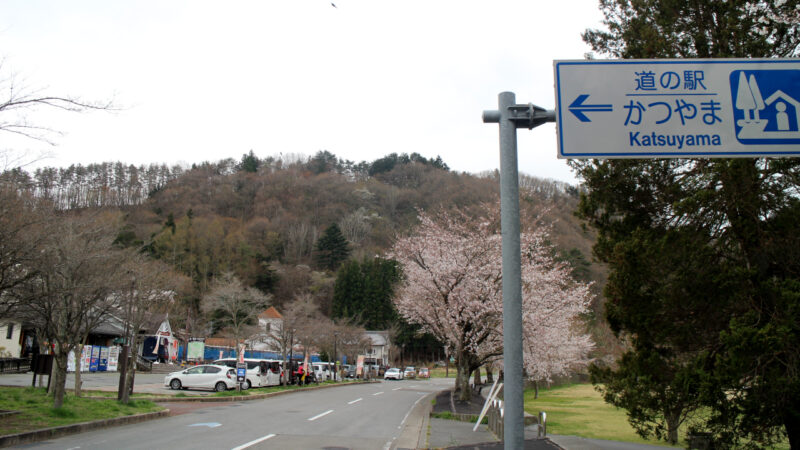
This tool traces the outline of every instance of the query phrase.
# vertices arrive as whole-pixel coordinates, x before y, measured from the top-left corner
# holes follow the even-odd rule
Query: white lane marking
[[[399,429],[403,426],[411,412],[414,408],[424,397],[420,397],[412,406],[406,414],[398,428]]]
[[[236,447],[231,450],[242,450],[249,447],[266,440],[271,438],[275,436],[275,434],[270,434],[249,442],[237,447]]]
[[[371,395],[375,396],[380,395],[384,393],[382,390],[381,392],[378,392]]]
[[[353,404],[358,402],[362,400],[362,398],[358,398],[358,399],[348,402],[348,404]]]
[[[73,447],[66,450],[76,450],[82,448],[79,446],[75,447]]]
[[[324,416],[329,414],[333,412],[335,410],[329,410],[325,412],[324,412],[313,417],[308,419],[308,421],[313,421]]]
[[[401,387],[396,387],[398,388],[391,389],[394,391],[402,389]]]

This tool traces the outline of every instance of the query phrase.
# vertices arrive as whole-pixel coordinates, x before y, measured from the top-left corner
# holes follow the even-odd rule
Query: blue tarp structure
[[[220,352],[222,352],[222,358],[236,358],[236,353],[235,349],[227,347],[222,347],[206,346],[204,353],[204,360],[209,361],[220,359]],[[281,360],[282,358],[280,354],[273,352],[266,352],[245,350],[245,358],[270,359]],[[319,362],[320,360],[319,355],[312,355],[309,362]],[[294,354],[292,357],[293,360],[302,360],[303,356],[302,354]],[[186,355],[184,346],[180,346],[178,354],[184,356]]]

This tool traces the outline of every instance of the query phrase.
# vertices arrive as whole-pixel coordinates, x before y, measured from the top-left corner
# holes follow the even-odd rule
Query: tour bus
[[[244,361],[247,365],[246,380],[242,385],[242,389],[248,389],[251,387],[259,387],[280,385],[283,362],[277,360],[249,358],[244,358]],[[235,369],[237,365],[237,358],[223,358],[213,362],[213,364],[224,365]]]

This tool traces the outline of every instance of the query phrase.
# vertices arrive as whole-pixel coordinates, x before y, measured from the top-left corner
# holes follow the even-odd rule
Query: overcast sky
[[[518,102],[554,108],[553,59],[581,59],[589,49],[579,36],[584,29],[601,27],[597,0],[564,0],[549,2],[530,0],[405,0],[334,0],[335,8],[329,0],[241,1],[60,1],[4,0],[0,5],[0,55],[4,56],[3,75],[15,74],[17,86],[92,100],[114,100],[123,110],[72,115],[37,112],[27,119],[63,131],[57,146],[0,135],[0,148],[52,153],[38,165],[61,166],[107,161],[183,164],[240,157],[251,149],[260,157],[291,153],[309,155],[325,149],[344,159],[369,162],[392,152],[439,156],[454,170],[476,173],[499,167],[497,124],[482,124],[482,110],[496,108],[498,92],[514,91]],[[575,183],[576,179],[564,162],[556,159],[555,124],[546,124],[533,130],[518,130],[520,172]]]

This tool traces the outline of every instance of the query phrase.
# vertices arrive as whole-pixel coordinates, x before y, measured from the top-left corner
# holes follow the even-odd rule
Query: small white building
[[[279,313],[275,307],[271,307],[258,315],[258,326],[259,332],[248,339],[248,343],[253,350],[261,351],[280,352],[280,344],[275,337],[281,334],[283,327],[283,316]]]
[[[9,358],[17,358],[21,357],[22,348],[21,339],[22,324],[14,321],[4,321],[0,323],[0,357]]]
[[[390,360],[389,349],[390,344],[389,339],[389,335],[387,331],[366,331],[365,335],[371,342],[371,346],[366,351],[366,358],[374,358],[377,365],[388,365]]]

